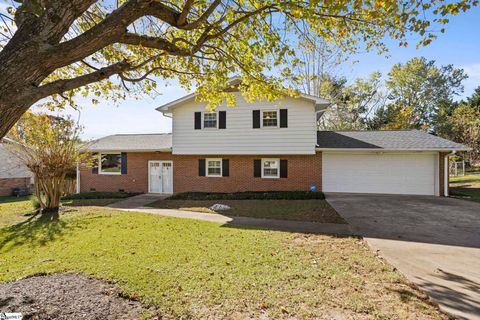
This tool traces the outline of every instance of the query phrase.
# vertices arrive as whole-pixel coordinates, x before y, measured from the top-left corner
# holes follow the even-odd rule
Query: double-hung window
[[[262,127],[265,128],[277,128],[278,126],[278,111],[263,111],[262,114]]]
[[[217,128],[217,113],[215,112],[206,112],[202,115],[204,115],[203,124],[203,128]]]
[[[222,175],[222,159],[218,158],[207,158],[206,161],[206,176],[209,177],[221,177]]]
[[[99,169],[99,173],[102,174],[121,174],[122,172],[122,158],[121,153],[102,153],[101,155],[100,153]]]
[[[280,160],[278,159],[262,159],[262,178],[279,178],[280,176]]]

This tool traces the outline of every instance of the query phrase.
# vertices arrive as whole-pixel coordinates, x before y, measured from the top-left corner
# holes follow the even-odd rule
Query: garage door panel
[[[435,195],[435,173],[436,155],[419,153],[403,154],[374,153],[368,154],[342,153],[323,153],[323,191],[328,192],[375,193],[410,194]]]

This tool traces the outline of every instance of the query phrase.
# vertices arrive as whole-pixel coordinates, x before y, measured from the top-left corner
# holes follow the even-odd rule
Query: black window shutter
[[[280,109],[280,128],[287,128],[288,126],[288,109]]]
[[[194,123],[194,129],[201,129],[201,112],[195,112]]]
[[[280,160],[280,178],[287,178],[288,176],[288,160],[282,160],[284,159]]]
[[[228,177],[229,175],[229,159],[222,159],[222,176],[224,177]]]
[[[199,176],[205,176],[206,174],[205,168],[206,164],[205,161],[206,163],[205,159],[199,159]]]
[[[226,111],[219,111],[219,129],[226,129]]]
[[[99,154],[97,153],[93,153],[92,155],[93,159],[92,174],[98,174],[99,166]]]
[[[260,110],[253,110],[252,114],[253,116],[253,128],[260,128]]]
[[[255,159],[254,162],[254,177],[261,177],[261,159]]]
[[[123,152],[121,154],[121,174],[127,174],[127,153]]]

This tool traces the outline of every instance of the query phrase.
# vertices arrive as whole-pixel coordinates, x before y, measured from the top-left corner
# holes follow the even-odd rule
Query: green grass
[[[11,196],[0,196],[0,227],[8,226],[23,221],[34,214],[34,209],[32,203],[32,196],[13,197]],[[91,206],[105,206],[114,202],[118,201],[118,199],[74,199],[72,200],[62,200],[62,206],[66,207]]]
[[[38,274],[71,271],[115,282],[124,295],[153,305],[161,318],[199,318],[221,319],[269,318],[273,319],[292,318],[300,319],[323,318],[439,319],[446,318],[424,300],[424,296],[410,286],[400,274],[373,254],[361,239],[324,236],[230,227],[210,222],[173,218],[94,207],[72,207],[63,213],[59,222],[47,222],[41,217],[31,217],[19,223],[0,230],[0,282]],[[19,212],[25,209],[22,201],[0,204],[0,211],[14,210]]]
[[[450,177],[450,194],[453,196],[470,200],[480,202],[480,174],[473,174],[471,175],[462,176],[454,177]]]
[[[200,212],[215,213],[231,216],[242,216],[286,220],[292,220],[309,221],[327,223],[346,223],[344,219],[324,200],[173,200],[168,199],[161,200],[149,205],[153,207],[167,209],[175,209]],[[227,204],[232,209],[215,212],[209,209],[215,203]]]

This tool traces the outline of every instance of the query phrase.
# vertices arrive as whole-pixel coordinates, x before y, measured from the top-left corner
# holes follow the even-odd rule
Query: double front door
[[[173,161],[148,161],[148,171],[149,193],[173,193]]]

